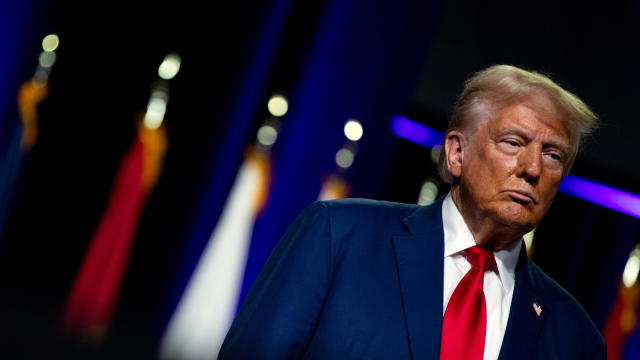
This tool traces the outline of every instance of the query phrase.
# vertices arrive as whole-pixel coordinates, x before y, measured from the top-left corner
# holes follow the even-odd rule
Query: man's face
[[[481,125],[472,135],[467,137],[468,143],[463,152],[460,179],[460,195],[463,211],[479,220],[485,219],[524,233],[534,228],[541,220],[549,208],[569,162],[572,151],[568,132],[560,119],[530,102],[519,102],[502,109],[496,117]]]

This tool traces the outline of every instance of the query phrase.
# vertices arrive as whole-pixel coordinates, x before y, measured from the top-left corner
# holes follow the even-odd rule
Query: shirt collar
[[[445,238],[444,245],[444,257],[450,256],[476,245],[476,243],[464,219],[453,201],[450,193],[448,193],[443,202],[442,209],[442,215]],[[496,262],[499,276],[505,291],[510,292],[513,288],[515,281],[515,268],[517,264],[522,241],[513,241],[513,243],[498,251],[493,252]]]

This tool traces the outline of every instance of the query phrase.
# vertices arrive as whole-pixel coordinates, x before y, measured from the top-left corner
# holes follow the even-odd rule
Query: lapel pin
[[[533,308],[536,313],[536,314],[539,318],[542,311],[542,309],[537,302],[538,301],[534,301],[532,305]]]

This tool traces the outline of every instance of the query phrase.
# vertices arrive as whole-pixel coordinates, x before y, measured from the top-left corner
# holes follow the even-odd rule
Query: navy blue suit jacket
[[[423,207],[413,205],[357,199],[348,199],[315,203],[306,208],[289,228],[268,260],[242,306],[223,344],[219,359],[439,359],[443,302],[443,248],[442,201]],[[529,260],[523,247],[515,273],[515,287],[507,326],[499,359],[606,359],[606,348],[603,338],[582,308],[570,295]],[[534,300],[543,309],[538,317],[533,307]]]

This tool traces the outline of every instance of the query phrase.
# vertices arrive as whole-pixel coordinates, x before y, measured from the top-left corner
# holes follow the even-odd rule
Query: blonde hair
[[[463,90],[454,108],[446,133],[455,130],[471,135],[484,121],[495,117],[505,107],[520,101],[541,99],[545,98],[551,102],[557,116],[564,122],[569,132],[570,141],[573,146],[573,151],[566,171],[568,172],[577,154],[580,141],[584,136],[592,131],[597,126],[597,117],[581,99],[553,82],[548,76],[538,72],[525,70],[509,65],[495,65],[477,73],[466,82]],[[439,160],[438,168],[440,175],[444,181],[451,184],[454,180],[445,163],[445,150],[443,145]]]

